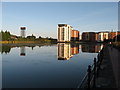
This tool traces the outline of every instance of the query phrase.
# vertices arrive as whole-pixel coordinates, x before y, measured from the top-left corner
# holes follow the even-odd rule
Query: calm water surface
[[[93,64],[93,58],[97,56],[97,54],[102,47],[101,45],[75,45],[67,44],[63,43],[65,44],[57,44],[45,46],[12,46],[8,45],[2,46],[3,48],[1,52],[1,53],[3,57],[2,61],[3,63],[3,71],[2,75],[3,83],[3,88],[76,88],[79,84],[83,78],[86,73],[87,69],[87,66]]]

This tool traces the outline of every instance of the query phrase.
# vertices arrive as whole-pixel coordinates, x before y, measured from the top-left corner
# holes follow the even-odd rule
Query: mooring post
[[[96,86],[96,58],[94,58],[94,73],[93,84],[94,89]]]
[[[88,68],[87,73],[88,71],[88,89],[90,89],[90,85],[91,75],[91,66],[89,64]]]
[[[94,58],[94,75],[96,72],[96,58]]]
[[[98,59],[98,63],[100,60],[100,53],[98,53],[97,57]]]

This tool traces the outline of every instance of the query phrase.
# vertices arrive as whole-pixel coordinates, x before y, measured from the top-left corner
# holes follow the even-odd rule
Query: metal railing
[[[97,58],[94,58],[94,63],[93,64],[88,66],[87,73],[86,74],[80,83],[77,88],[86,88],[90,89],[91,88],[95,88],[96,86],[96,78],[98,75],[98,74],[102,60],[103,60],[103,49],[98,53]]]

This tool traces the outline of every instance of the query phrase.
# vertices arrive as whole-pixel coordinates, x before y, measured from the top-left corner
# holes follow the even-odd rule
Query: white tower
[[[26,27],[20,27],[21,31],[21,37],[24,38],[25,38],[25,33]]]

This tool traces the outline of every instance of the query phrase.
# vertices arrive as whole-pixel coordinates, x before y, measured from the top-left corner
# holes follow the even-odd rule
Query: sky
[[[49,37],[57,38],[57,25],[62,23],[63,24],[68,24],[72,26],[73,26],[74,29],[78,30],[82,33],[83,32],[96,31],[94,32],[101,31],[106,31],[117,30],[118,26],[118,3],[116,2],[2,2],[2,29],[10,31],[13,34],[20,35],[20,26],[25,26],[27,27],[26,34],[27,36],[32,34],[36,36]]]
[[[0,1],[7,2],[119,2],[119,0],[2,0]]]

